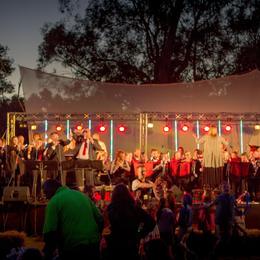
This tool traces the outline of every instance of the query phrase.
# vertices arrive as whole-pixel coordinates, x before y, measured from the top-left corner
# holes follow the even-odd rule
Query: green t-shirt
[[[99,224],[101,224],[103,220],[102,216],[99,211],[91,200],[86,196],[82,193],[65,187],[60,187],[56,192],[49,202],[46,208],[45,213],[45,219],[43,231],[44,234],[49,233],[47,232],[57,231],[60,237],[61,244],[59,246],[61,249],[66,251],[71,249],[79,245],[86,245],[91,243],[95,243],[99,241]]]

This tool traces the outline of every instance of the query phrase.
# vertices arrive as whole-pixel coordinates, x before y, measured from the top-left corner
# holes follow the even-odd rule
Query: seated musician
[[[171,177],[170,175],[171,171],[170,166],[170,162],[169,153],[168,152],[166,153],[161,153],[159,163],[158,163],[154,166],[153,164],[153,173],[151,177],[150,176],[150,180],[154,182],[158,177],[162,176],[166,179],[170,179]]]
[[[153,163],[152,164],[152,167],[153,171],[151,176],[150,177],[150,178],[153,182],[159,175],[161,171],[161,160],[159,151],[156,149],[152,149],[151,152],[149,162]]]
[[[123,179],[128,179],[130,172],[130,166],[128,162],[126,160],[126,154],[124,151],[120,150],[118,150],[116,154],[116,157],[111,164],[110,174],[112,178],[112,182],[116,184],[117,183],[118,183]]]
[[[141,193],[140,200],[147,198],[152,195],[154,187],[154,183],[146,179],[146,170],[144,166],[138,166],[136,170],[137,172],[137,177],[132,183],[132,188],[133,192],[137,192]]]

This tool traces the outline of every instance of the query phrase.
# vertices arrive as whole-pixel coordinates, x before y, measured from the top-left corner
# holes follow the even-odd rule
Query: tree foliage
[[[64,13],[67,18],[54,24],[46,24],[43,29],[43,41],[39,47],[39,67],[43,68],[56,60],[73,71],[75,75],[91,80],[117,82],[137,83],[151,82],[160,83],[207,79],[244,71],[259,67],[259,0],[250,0],[246,1],[230,0],[159,0],[89,0],[83,16],[74,1],[68,0],[60,0],[60,11]],[[258,59],[254,55],[256,50],[258,54]]]
[[[0,94],[2,98],[2,102],[3,102],[5,93],[6,94],[12,94],[14,90],[14,88],[13,84],[9,81],[7,79],[8,75],[9,77],[14,70],[13,63],[13,62],[8,56],[7,51],[7,47],[5,47],[0,44]]]

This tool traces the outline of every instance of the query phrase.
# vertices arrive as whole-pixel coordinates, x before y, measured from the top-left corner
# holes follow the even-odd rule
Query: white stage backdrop
[[[20,67],[20,71],[21,75],[27,113],[79,113],[102,112],[134,113],[145,112],[233,112],[239,113],[260,111],[260,72],[256,70],[249,73],[237,76],[231,76],[210,80],[200,81],[193,83],[153,84],[134,85],[96,82],[74,79],[41,72],[36,70]]]

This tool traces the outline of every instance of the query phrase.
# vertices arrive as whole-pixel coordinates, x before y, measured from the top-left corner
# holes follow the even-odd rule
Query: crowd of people
[[[127,259],[131,260],[146,259],[183,259],[181,257],[192,259],[199,258],[190,246],[189,240],[194,228],[201,230],[206,237],[215,235],[216,239],[212,246],[213,251],[209,253],[207,260],[216,257],[220,248],[227,248],[235,231],[240,232],[241,236],[246,234],[243,218],[248,208],[248,193],[244,193],[238,200],[244,201],[246,206],[240,209],[234,197],[230,192],[228,183],[222,184],[222,190],[216,191],[204,190],[201,204],[194,206],[192,194],[186,191],[182,194],[182,202],[179,204],[173,191],[168,190],[160,200],[154,198],[140,204],[139,197],[135,197],[127,185],[120,183],[115,186],[112,193],[111,201],[107,204],[98,204],[94,192],[90,192],[90,186],[85,188],[86,193],[63,186],[56,179],[50,179],[45,182],[43,188],[48,202],[45,212],[43,235],[45,245],[42,251],[36,257],[35,250],[24,249],[21,244],[14,248],[5,248],[5,255],[2,254],[0,259],[32,259],[36,260],[71,259]],[[27,251],[28,255],[32,250],[33,258],[23,256]],[[198,225],[194,224],[195,213],[198,218]]]
[[[43,190],[48,203],[46,209],[43,231],[45,246],[39,257],[47,259],[175,259],[178,250],[191,257],[196,257],[196,253],[189,247],[188,241],[194,227],[194,214],[196,213],[197,228],[207,235],[214,233],[217,239],[214,245],[213,254],[223,245],[228,245],[235,229],[240,234],[246,234],[244,218],[248,208],[248,201],[258,200],[260,170],[259,166],[260,150],[256,148],[248,154],[244,153],[240,155],[235,151],[227,152],[228,141],[217,135],[216,128],[212,127],[210,133],[195,141],[204,145],[204,152],[196,149],[191,153],[180,146],[171,158],[168,152],[161,152],[153,148],[148,156],[139,149],[135,150],[133,154],[118,149],[114,160],[110,162],[105,144],[100,139],[98,134],[91,135],[90,130],[86,129],[79,133],[72,133],[69,140],[61,140],[59,134],[55,132],[51,133],[49,142],[45,145],[39,134],[34,134],[32,145],[25,145],[23,136],[13,137],[10,145],[5,146],[3,140],[0,140],[1,179],[5,185],[9,184],[23,185],[27,183],[30,187],[37,186],[37,176],[39,172],[28,173],[26,161],[55,161],[59,162],[75,160],[80,162],[88,160],[102,161],[103,168],[99,172],[99,176],[87,169],[69,171],[64,178],[62,169],[47,171],[41,180],[44,180]],[[111,197],[106,204],[102,195],[98,197],[95,186],[96,182],[110,184],[113,188]],[[243,202],[246,206],[240,209],[236,202]],[[197,198],[196,190],[200,190],[202,194],[201,198]],[[94,178],[88,178],[92,173]]]
[[[23,136],[12,137],[9,145],[5,145],[4,140],[0,139],[0,173],[2,186],[13,184],[29,186],[32,191],[39,181],[39,171],[30,170],[27,162],[50,162],[58,162],[56,170],[44,171],[41,180],[59,177],[63,185],[74,185],[83,191],[84,181],[91,185],[102,184],[116,184],[122,181],[134,190],[148,190],[152,189],[152,196],[160,197],[162,183],[169,188],[176,186],[182,191],[187,188],[191,190],[197,188],[216,188],[225,181],[229,183],[237,198],[243,191],[248,190],[252,200],[256,200],[260,185],[260,148],[256,147],[249,152],[239,155],[237,151],[228,148],[228,141],[217,134],[217,128],[213,126],[208,133],[195,141],[204,145],[203,152],[197,148],[192,152],[180,147],[170,157],[170,151],[162,152],[153,148],[148,155],[137,148],[133,153],[121,150],[117,151],[114,159],[111,163],[105,143],[100,140],[100,136],[96,133],[92,135],[89,129],[85,129],[81,132],[73,132],[69,140],[62,140],[57,132],[51,133],[47,144],[45,144],[40,134],[35,133],[31,144],[25,145]],[[95,172],[85,169],[77,170],[73,169],[62,170],[62,163],[69,160],[80,162],[97,160],[102,162],[102,168]],[[142,167],[142,173],[138,168]],[[99,178],[96,177],[99,172]]]

